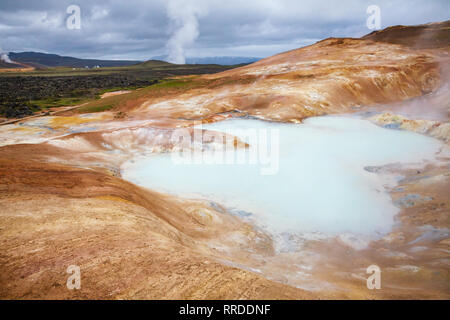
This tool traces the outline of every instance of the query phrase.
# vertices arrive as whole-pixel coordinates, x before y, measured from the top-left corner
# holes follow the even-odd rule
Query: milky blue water
[[[331,234],[349,233],[369,235],[382,234],[390,230],[394,222],[394,217],[399,209],[393,205],[385,186],[390,180],[375,173],[366,171],[363,167],[399,163],[420,162],[425,159],[432,160],[442,143],[432,138],[411,132],[381,128],[363,119],[327,116],[307,119],[303,124],[285,124],[246,119],[229,120],[203,126],[203,129],[225,132],[232,129],[267,129],[268,136],[277,131],[279,136],[278,155],[269,166],[267,161],[263,164],[177,164],[170,154],[158,154],[142,157],[137,157],[123,165],[122,174],[125,179],[148,188],[182,196],[203,198],[218,202],[227,207],[251,213],[250,218],[258,225],[272,232],[317,232]],[[276,156],[276,147],[274,143],[269,149]],[[247,136],[241,135],[242,139],[250,142]],[[261,174],[265,167],[267,174]],[[250,148],[260,147],[254,144]]]

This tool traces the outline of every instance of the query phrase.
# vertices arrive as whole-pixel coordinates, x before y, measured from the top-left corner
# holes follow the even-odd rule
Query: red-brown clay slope
[[[440,34],[439,50],[420,50],[401,44],[396,44],[368,39],[327,39],[310,46],[283,53],[257,62],[247,66],[213,75],[202,76],[211,83],[199,88],[194,88],[176,96],[162,99],[151,98],[137,109],[148,116],[177,118],[204,119],[218,113],[234,111],[268,120],[297,122],[306,117],[334,113],[346,113],[364,109],[367,106],[397,102],[424,95],[442,86],[445,81],[444,77],[449,64],[448,51],[450,39],[448,28],[442,28]],[[385,31],[390,35],[390,30]]]
[[[445,48],[449,46],[448,31],[450,27],[450,20],[439,23],[432,23],[415,26],[393,26],[379,31],[375,31],[363,37],[365,39],[396,44],[400,44],[415,49],[434,49]]]
[[[275,121],[299,122],[306,117],[317,115],[380,109],[379,104],[408,102],[413,98],[446,101],[446,92],[435,95],[448,82],[448,28],[437,25],[421,26],[421,34],[430,28],[440,30],[438,46],[422,45],[402,40],[395,41],[398,27],[373,34],[364,39],[327,39],[311,46],[280,54],[241,68],[214,75],[189,78],[189,85],[179,89],[144,90],[110,97],[92,103],[119,102],[113,111],[98,114],[35,118],[0,128],[0,199],[0,298],[127,298],[234,299],[265,298],[269,299],[336,298],[448,298],[450,294],[448,261],[449,238],[428,239],[425,235],[438,233],[449,228],[449,174],[447,166],[429,164],[420,170],[393,166],[375,168],[380,172],[388,172],[404,176],[400,188],[391,194],[395,201],[411,193],[424,195],[429,201],[402,208],[398,225],[390,234],[361,251],[353,248],[343,239],[308,242],[304,254],[317,260],[318,267],[308,271],[316,291],[304,291],[293,286],[307,287],[301,278],[293,281],[283,273],[293,264],[292,255],[275,255],[273,239],[232,215],[219,205],[204,201],[180,199],[143,189],[121,179],[117,167],[137,150],[170,151],[169,135],[172,127],[193,125],[191,120],[218,121],[228,117],[247,115]],[[374,261],[380,262],[387,289],[380,292],[368,291],[365,285],[365,268]],[[80,265],[82,272],[81,290],[70,291],[65,287],[68,265]],[[445,140],[447,136],[440,122],[429,127],[430,134]],[[445,107],[438,113],[445,123]],[[378,119],[381,125],[394,120]],[[125,116],[117,118],[113,113],[122,112]],[[398,120],[415,128],[408,121]],[[266,273],[257,272],[260,266]]]

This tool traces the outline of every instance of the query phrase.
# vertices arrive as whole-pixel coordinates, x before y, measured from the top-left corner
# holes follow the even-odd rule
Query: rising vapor
[[[200,0],[169,0],[167,3],[167,15],[171,22],[172,34],[167,44],[168,52],[169,50],[168,61],[170,62],[180,64],[184,64],[186,60],[185,53],[185,48],[190,45],[193,44],[199,35],[199,31],[198,18],[207,13],[207,5],[206,1]]]
[[[0,48],[0,60],[7,63],[13,63],[13,61],[11,61],[8,55],[8,53],[3,51],[1,47]]]

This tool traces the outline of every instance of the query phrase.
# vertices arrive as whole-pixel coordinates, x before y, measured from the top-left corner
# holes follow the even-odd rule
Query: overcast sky
[[[397,0],[385,1],[347,0],[333,1],[311,0],[111,0],[104,1],[67,0],[0,0],[0,47],[5,51],[39,51],[88,58],[145,60],[158,55],[165,55],[174,47],[185,51],[187,56],[245,56],[264,57],[309,44],[328,37],[358,37],[371,32],[366,26],[367,6],[374,4],[381,8],[381,27],[400,24],[419,24],[450,19],[449,0]],[[70,15],[66,13],[67,6],[77,4],[81,10],[81,29],[68,29],[65,22]]]

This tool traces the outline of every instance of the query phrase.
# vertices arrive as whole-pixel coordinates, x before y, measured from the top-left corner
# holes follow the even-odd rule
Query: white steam
[[[7,52],[4,52],[0,46],[0,60],[5,62],[8,63],[13,63],[10,59]]]
[[[172,28],[172,33],[167,45],[169,52],[168,61],[174,63],[181,64],[185,64],[185,49],[195,41],[199,35],[199,31],[198,18],[207,13],[207,2],[202,0],[169,0],[167,3],[167,14],[171,22]]]

